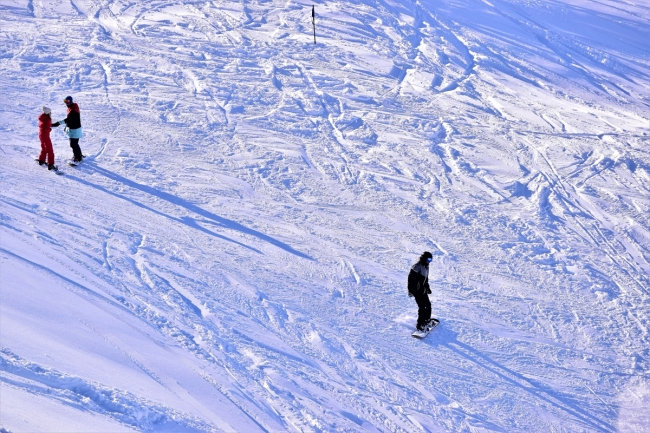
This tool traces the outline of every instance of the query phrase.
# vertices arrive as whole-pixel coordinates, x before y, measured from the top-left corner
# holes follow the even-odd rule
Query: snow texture
[[[313,40],[310,1],[0,0],[0,432],[14,432],[648,432],[650,428],[650,9],[649,1],[579,0],[364,0],[315,2],[317,44]],[[53,108],[53,119],[64,118],[67,94],[80,104],[84,135],[79,144],[87,157],[78,168],[64,164],[72,154],[61,127],[51,131],[58,165],[66,176],[56,176],[33,162],[39,151],[37,119],[43,104]],[[407,271],[425,249],[434,253],[431,275],[433,313],[442,323],[425,341],[412,338],[417,308],[406,292]]]

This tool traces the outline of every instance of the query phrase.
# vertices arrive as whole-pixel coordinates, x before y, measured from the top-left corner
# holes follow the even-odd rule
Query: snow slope
[[[94,431],[201,432],[281,432],[440,432],[650,431],[650,59],[650,1],[454,0],[316,2],[318,44],[313,44],[310,1],[0,0],[0,219],[0,427],[12,432]],[[85,135],[80,144],[87,158],[78,169],[64,165],[71,153],[60,127],[51,133],[62,176],[56,176],[33,163],[38,152],[37,117],[43,104],[51,107],[56,121],[65,115],[62,99],[70,93],[81,106]],[[423,250],[433,251],[431,303],[442,325],[424,341],[411,338],[417,311],[404,286],[408,269]]]

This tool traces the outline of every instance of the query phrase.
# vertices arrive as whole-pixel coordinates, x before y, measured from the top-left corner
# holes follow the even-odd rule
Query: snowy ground
[[[313,44],[310,1],[0,0],[0,267],[0,427],[11,432],[230,432],[419,432],[648,432],[650,423],[650,1],[454,0],[316,2],[318,44]],[[69,94],[80,104],[85,135],[80,144],[88,159],[78,169],[64,165],[71,153],[60,127],[51,133],[62,176],[52,175],[32,161],[38,153],[37,120],[42,104],[52,107],[55,121],[65,116],[62,99]],[[442,325],[424,341],[411,338],[417,311],[404,286],[408,269],[424,249],[434,252],[431,302]]]

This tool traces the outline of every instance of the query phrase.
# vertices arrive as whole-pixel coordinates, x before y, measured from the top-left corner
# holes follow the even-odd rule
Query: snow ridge
[[[193,432],[216,432],[221,430],[194,417],[154,403],[138,397],[128,392],[87,381],[81,378],[64,374],[28,361],[19,357],[6,348],[0,348],[0,382],[24,389],[31,393],[48,396],[83,411],[106,415],[122,423],[135,427],[142,431],[159,431],[161,426],[174,431]]]

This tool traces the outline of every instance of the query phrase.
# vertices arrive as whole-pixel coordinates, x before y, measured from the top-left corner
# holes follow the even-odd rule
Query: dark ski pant
[[[41,152],[38,159],[40,163],[46,162],[46,159],[48,165],[54,165],[54,157],[53,146],[49,134],[47,136],[39,134],[39,138],[41,143]]]
[[[81,161],[83,157],[79,144],[79,139],[77,138],[71,138],[69,139],[70,143],[70,147],[72,148],[73,152],[73,156],[75,161]]]
[[[424,294],[418,294],[414,295],[416,302],[418,306],[418,316],[417,325],[418,327],[426,325],[431,317],[431,304],[427,293]]]

